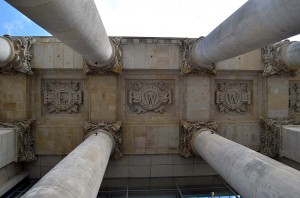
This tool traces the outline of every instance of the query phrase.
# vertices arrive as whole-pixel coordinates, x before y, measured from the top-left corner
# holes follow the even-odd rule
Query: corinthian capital
[[[286,63],[284,59],[287,47],[292,43],[288,40],[284,40],[267,46],[263,48],[262,49],[262,59],[264,67],[263,76],[270,76],[274,75],[281,76],[295,76],[296,74],[296,69],[289,67]]]
[[[5,36],[1,37],[2,41],[1,42],[8,44],[11,48],[9,53],[11,53],[9,60],[6,62],[0,63],[0,73],[18,73],[31,74],[32,76],[31,63],[32,58],[31,45],[32,37],[12,37],[8,35],[3,35]],[[8,50],[9,47],[5,47],[7,48],[0,49],[0,52],[3,53],[2,50]]]
[[[217,128],[217,124],[216,121],[197,121],[193,122],[185,121],[181,121],[181,128],[182,126],[180,141],[180,154],[184,157],[189,157],[194,155],[193,149],[192,146],[191,141],[195,133],[198,133],[202,131],[208,130],[212,132],[212,133],[216,133]]]
[[[115,159],[119,159],[123,157],[123,155],[121,147],[122,141],[122,137],[120,132],[122,123],[121,121],[113,122],[102,122],[96,123],[88,121],[84,123],[85,139],[89,137],[91,135],[97,133],[98,130],[102,130],[106,133],[109,133],[113,137],[115,145],[114,152],[113,150],[112,157]]]
[[[17,151],[17,158],[19,162],[24,162],[33,161],[37,159],[35,155],[34,148],[33,128],[33,126],[34,120],[26,120],[22,121],[4,122],[0,122],[0,127],[9,128],[14,128],[16,131]]]
[[[86,60],[85,61],[85,67],[84,69],[86,74],[92,75],[99,74],[120,74],[122,70],[122,54],[120,46],[121,46],[121,41],[122,39],[118,37],[114,37],[116,38],[110,38],[110,41],[112,45],[113,49],[113,55],[111,59],[105,64],[101,66],[97,66],[97,67],[91,64]]]
[[[182,59],[181,74],[194,74],[199,75],[204,74],[215,75],[217,71],[216,68],[215,64],[211,67],[202,67],[197,64],[193,61],[192,53],[193,47],[196,42],[200,41],[205,37],[201,37],[198,39],[186,39],[182,41]]]

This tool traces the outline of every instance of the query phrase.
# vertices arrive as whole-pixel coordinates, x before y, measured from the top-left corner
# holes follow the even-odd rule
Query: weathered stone
[[[93,134],[97,135],[99,133],[98,130],[104,131],[106,133],[111,134],[114,139],[115,144],[114,149],[112,153],[112,157],[116,159],[119,159],[123,157],[122,146],[121,148],[122,143],[121,128],[122,122],[120,121],[116,121],[118,122],[101,122],[97,123],[91,122],[85,122],[84,125],[85,135],[85,139],[92,135]]]
[[[297,113],[299,113],[300,111],[300,82],[292,82],[294,83],[290,83],[289,88],[289,108],[290,112]]]
[[[263,76],[270,76],[274,75],[283,76],[295,76],[296,74],[296,69],[294,68],[289,67],[285,61],[284,58],[286,52],[286,48],[290,45],[291,42],[289,40],[285,40],[280,42],[266,46],[267,47],[262,48],[262,55],[264,67]]]
[[[32,37],[12,37],[8,35],[4,35],[5,38],[10,41],[13,47],[13,54],[11,60],[5,65],[0,67],[0,73],[21,73],[28,74],[32,75],[31,64],[32,56],[31,47],[31,43]]]
[[[181,121],[181,125],[182,129],[181,133],[182,133],[180,141],[180,154],[184,157],[189,157],[194,155],[193,146],[191,140],[192,142],[193,137],[196,133],[200,133],[202,131],[211,131],[211,133],[216,133],[217,127],[218,127],[216,122],[214,121],[199,121],[193,122],[185,121]]]
[[[4,122],[0,122],[0,127],[9,128],[16,128],[17,154],[18,161],[22,162],[25,161],[25,162],[32,161],[36,160],[36,158],[34,150],[34,144],[33,131],[33,126],[34,120],[26,120],[22,121]]]
[[[93,64],[91,64],[87,61],[85,61],[84,68],[84,70],[85,74],[89,75],[104,74],[120,74],[122,71],[122,60],[121,43],[122,39],[118,37],[116,37],[110,39],[111,45],[113,46],[113,50],[114,54],[107,64],[105,64],[100,67]]]
[[[192,50],[194,46],[196,43],[201,41],[204,37],[200,37],[199,39],[186,39],[182,41],[182,61],[181,74],[193,74],[200,75],[205,74],[212,75],[216,75],[217,71],[216,67],[214,63],[212,63],[212,65],[208,67],[207,66],[203,67],[200,66],[202,65],[197,65],[194,61],[192,55]]]
[[[292,118],[283,119],[281,118],[271,119],[273,118],[261,118],[261,121],[263,130],[261,134],[261,141],[260,152],[265,155],[270,157],[274,157],[278,155],[279,154],[280,146],[280,134],[281,126],[284,125],[299,125],[300,121],[298,121]]]

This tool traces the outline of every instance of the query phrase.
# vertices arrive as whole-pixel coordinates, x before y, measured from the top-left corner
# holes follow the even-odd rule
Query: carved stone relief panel
[[[163,114],[168,111],[172,107],[173,103],[174,83],[172,80],[130,80],[126,86],[127,102],[127,106],[130,113],[140,114],[153,113],[159,113]]]
[[[43,101],[44,113],[47,114],[58,114],[62,113],[73,114],[77,114],[82,112],[83,99],[82,82],[81,80],[45,80],[43,84]]]
[[[295,113],[299,113],[300,111],[300,81],[295,81],[291,83],[290,82],[289,89],[289,108],[290,112]]]
[[[217,112],[224,113],[230,112],[241,113],[245,113],[250,111],[251,99],[251,86],[250,81],[240,81],[229,80],[225,81],[217,81],[216,85],[215,100],[216,105],[217,109]]]

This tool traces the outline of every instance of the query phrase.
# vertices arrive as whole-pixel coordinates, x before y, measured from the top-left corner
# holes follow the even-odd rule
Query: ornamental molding
[[[217,128],[217,124],[216,121],[197,121],[193,122],[187,121],[181,121],[181,125],[182,131],[181,129],[180,146],[180,152],[181,156],[185,157],[189,157],[194,155],[194,151],[193,150],[191,141],[192,141],[194,134],[199,133],[202,131],[211,131],[212,133],[216,133]]]
[[[130,111],[139,114],[143,114],[148,112],[161,113],[165,113],[169,106],[173,105],[173,96],[172,85],[166,81],[157,81],[151,80],[153,81],[138,81],[129,83],[127,91],[128,95],[128,106]]]
[[[13,49],[13,54],[12,59],[7,65],[0,67],[0,74],[3,73],[21,73],[28,74],[32,75],[33,73],[31,69],[31,65],[32,55],[31,47],[32,37],[12,37],[8,35],[4,35],[3,37],[10,41],[12,43]]]
[[[185,75],[186,74],[190,74],[201,75],[205,74],[212,75],[216,75],[217,71],[215,63],[208,67],[202,67],[197,64],[193,61],[192,55],[192,51],[194,44],[202,40],[205,37],[201,37],[197,39],[184,39],[182,42],[182,59],[181,74]]]
[[[53,81],[45,81],[44,84],[44,112],[47,114],[55,114],[64,113],[73,114],[80,113],[82,108],[83,100],[82,82],[77,80],[63,81],[57,81],[51,80]]]
[[[216,99],[215,103],[216,101],[217,110],[220,112],[225,112],[225,113],[229,112],[244,113],[249,111],[249,106],[251,103],[251,98],[250,83],[246,82],[219,82],[217,84]]]
[[[1,122],[0,120],[0,127],[9,128],[14,128],[16,131],[17,151],[17,156],[18,162],[27,162],[34,161],[37,159],[34,151],[34,143],[33,130],[33,126],[34,120],[29,119],[31,120],[18,121],[6,122]]]
[[[89,136],[98,134],[99,130],[102,130],[109,134],[113,137],[115,145],[114,150],[111,156],[115,159],[119,159],[123,157],[122,147],[122,143],[121,128],[122,123],[121,121],[111,122],[107,122],[101,121],[103,122],[96,123],[89,121],[88,121],[84,123],[83,127],[85,132],[84,139],[87,139]]]
[[[290,83],[289,88],[289,108],[290,112],[295,113],[299,113],[300,111],[300,81],[295,81],[297,82]]]
[[[112,74],[120,74],[122,71],[122,57],[121,46],[122,38],[116,37],[112,38],[108,38],[110,39],[110,42],[113,48],[113,55],[112,59],[110,59],[106,65],[99,67],[94,66],[91,64],[89,64],[87,60],[85,60],[84,69],[85,74],[90,75],[94,75],[101,74],[99,75]]]
[[[288,118],[284,119],[280,118],[261,118],[262,129],[261,138],[260,152],[265,155],[271,157],[276,157],[279,153],[280,149],[281,135],[280,137],[281,126],[284,125],[299,125],[300,121],[298,121],[293,118]]]
[[[292,43],[288,40],[284,40],[267,46],[263,48],[262,49],[262,61],[264,66],[263,75],[264,76],[268,77],[273,75],[280,76],[295,76],[296,74],[296,69],[291,68],[287,65],[286,64],[284,60],[284,53],[286,52],[286,48]]]

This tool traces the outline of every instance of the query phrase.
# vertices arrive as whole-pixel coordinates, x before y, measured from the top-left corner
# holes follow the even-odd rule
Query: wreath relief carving
[[[147,82],[136,82],[130,83],[128,91],[128,103],[130,111],[135,112],[138,114],[149,112],[162,113],[166,112],[168,106],[172,105],[173,101],[172,96],[172,90],[167,82],[160,81],[156,82],[155,81],[149,82],[151,81]]]

